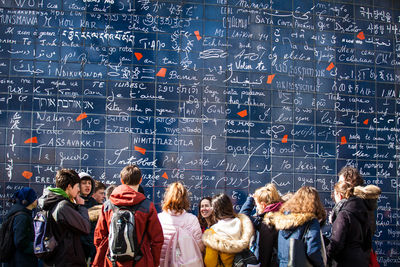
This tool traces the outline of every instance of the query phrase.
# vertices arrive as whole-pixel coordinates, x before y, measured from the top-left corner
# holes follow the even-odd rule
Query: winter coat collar
[[[264,222],[275,225],[276,230],[287,230],[296,228],[317,217],[312,213],[289,213],[287,214],[279,212],[279,213],[268,214],[267,213],[265,219],[264,217]]]
[[[98,219],[100,215],[102,207],[102,204],[98,205],[96,205],[88,209],[89,218],[91,222],[96,222]]]
[[[213,226],[209,229],[204,232],[203,237],[203,242],[206,246],[224,253],[237,253],[249,247],[250,240],[254,233],[253,225],[249,218],[243,214],[237,214],[240,221],[240,235],[239,239],[235,239],[229,238],[224,234],[218,233],[218,226],[216,230],[213,229]]]
[[[368,185],[366,186],[356,186],[354,189],[354,195],[363,199],[378,199],[380,194],[381,194],[381,189],[378,187],[374,185]]]

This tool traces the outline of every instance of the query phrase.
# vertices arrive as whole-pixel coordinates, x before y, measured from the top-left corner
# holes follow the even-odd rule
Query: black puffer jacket
[[[11,208],[9,212],[7,218],[18,212],[21,212],[14,217],[13,226],[13,237],[14,243],[16,250],[11,260],[6,266],[11,267],[35,267],[39,264],[33,250],[34,231],[33,226],[32,211],[27,209],[22,205],[16,202]]]
[[[365,205],[368,211],[368,220],[370,228],[369,235],[369,243],[370,241],[369,248],[373,247],[372,246],[372,239],[375,233],[376,229],[376,217],[375,212],[377,208],[377,202],[379,197],[381,193],[381,189],[378,187],[374,185],[369,185],[365,186],[358,186],[354,188],[354,195],[362,199],[363,199]]]
[[[345,266],[358,267],[368,266],[369,260],[369,243],[368,245],[370,226],[368,220],[368,210],[363,200],[358,197],[352,196],[344,202],[339,202],[341,206],[340,210],[336,210],[337,214],[332,217],[334,218],[332,229],[331,241],[327,248],[328,262],[336,261],[339,267]]]
[[[64,196],[46,187],[43,194],[39,199],[39,209],[50,210],[55,222],[55,226],[53,223],[53,232],[59,244],[56,253],[53,258],[45,260],[45,264],[53,266],[77,267],[86,266],[85,257],[80,239],[81,235],[89,234],[90,230],[90,226],[87,209],[72,202]]]

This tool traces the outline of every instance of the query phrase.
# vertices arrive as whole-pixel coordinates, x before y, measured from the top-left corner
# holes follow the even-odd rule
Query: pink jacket
[[[164,212],[158,214],[159,220],[163,229],[164,241],[161,252],[160,262],[160,266],[164,266],[163,265],[166,255],[165,255],[167,247],[170,241],[172,236],[175,232],[175,227],[181,227],[185,229],[189,232],[193,234],[193,239],[195,240],[201,251],[204,251],[204,246],[202,240],[202,233],[200,225],[196,216],[192,214],[185,211],[181,214],[177,214],[172,211]]]

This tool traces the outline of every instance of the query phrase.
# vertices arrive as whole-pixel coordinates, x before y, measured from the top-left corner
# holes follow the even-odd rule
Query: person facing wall
[[[273,255],[277,250],[277,242],[278,232],[273,224],[271,224],[268,219],[263,223],[265,215],[269,218],[276,212],[278,212],[282,204],[282,201],[278,191],[274,184],[268,184],[263,187],[258,188],[254,193],[253,196],[248,196],[240,211],[242,213],[248,216],[252,222],[255,230],[255,241],[252,246],[252,249],[260,262],[260,266],[277,266],[277,262],[276,253]],[[256,215],[252,217],[252,212],[256,206]]]
[[[314,187],[303,186],[286,202],[282,206],[279,213],[274,216],[271,221],[279,231],[278,238],[278,252],[279,266],[283,267],[288,265],[289,258],[290,238],[301,240],[304,234],[305,237],[306,249],[307,256],[310,262],[314,266],[323,266],[325,265],[322,253],[321,252],[322,245],[321,240],[320,223],[326,220],[326,212],[320,200],[318,193]]]
[[[223,267],[228,267],[232,266],[235,254],[249,248],[250,240],[254,233],[252,222],[245,214],[235,214],[231,200],[226,194],[218,194],[212,198],[212,206],[215,218],[218,222],[210,227],[212,228],[205,231],[202,238],[206,248],[204,259],[205,266],[207,267],[216,266]]]
[[[335,205],[332,214],[332,233],[329,244],[327,248],[328,263],[336,262],[338,266],[368,266],[370,253],[369,232],[370,230],[368,218],[368,210],[362,198],[354,196],[354,189],[353,185],[344,181],[339,181],[334,188],[334,195]]]
[[[174,182],[168,186],[165,192],[162,208],[162,212],[158,216],[163,229],[164,241],[161,253],[160,266],[163,267],[175,266],[178,260],[180,264],[192,264],[189,266],[203,266],[202,256],[201,251],[205,250],[201,239],[202,233],[199,222],[195,215],[188,212],[190,207],[189,194],[185,186],[179,182]],[[175,239],[181,238],[186,235],[187,239],[186,248],[180,248],[179,252],[175,251],[174,243],[179,242]],[[174,253],[190,253],[190,255],[184,255],[178,259],[175,259]],[[191,248],[189,252],[189,247]]]
[[[164,240],[162,230],[154,204],[141,193],[137,192],[142,179],[141,171],[137,165],[128,165],[121,170],[120,175],[122,184],[114,189],[109,199],[104,204],[95,230],[94,241],[97,250],[93,266],[109,267],[114,265],[121,266],[131,266],[134,264],[133,260],[112,262],[109,257],[109,234],[110,224],[113,214],[113,208],[123,206],[137,209],[134,215],[136,236],[138,244],[141,243],[140,252],[142,255],[141,259],[135,263],[135,267],[154,267],[159,266],[160,260],[160,254],[162,246]]]

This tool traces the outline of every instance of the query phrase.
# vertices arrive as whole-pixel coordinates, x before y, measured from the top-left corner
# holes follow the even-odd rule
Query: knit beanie
[[[27,187],[23,187],[14,194],[14,198],[18,199],[20,203],[26,207],[33,203],[37,198],[37,195],[35,191],[31,188]]]

